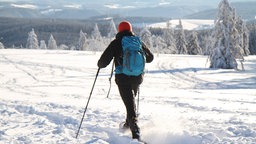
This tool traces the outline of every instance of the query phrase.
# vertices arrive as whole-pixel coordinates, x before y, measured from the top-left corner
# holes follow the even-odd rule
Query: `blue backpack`
[[[133,76],[137,76],[143,73],[144,72],[145,64],[145,54],[142,48],[142,43],[139,37],[135,36],[125,36],[122,38],[122,42],[123,56],[122,55],[123,61],[122,66],[117,67],[116,69],[116,73],[118,74],[122,73],[126,75]]]

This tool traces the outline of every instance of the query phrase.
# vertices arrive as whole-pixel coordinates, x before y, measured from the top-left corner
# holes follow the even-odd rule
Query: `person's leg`
[[[137,124],[137,120],[135,106],[135,102],[132,90],[132,86],[128,85],[118,85],[119,91],[126,108],[127,114],[127,120],[129,125],[132,132],[132,137],[138,139],[140,139],[140,130]]]
[[[125,105],[127,113],[127,120],[129,120],[129,118],[136,116],[135,107],[135,101],[133,95],[131,86],[127,85],[118,85],[119,91],[122,99]]]

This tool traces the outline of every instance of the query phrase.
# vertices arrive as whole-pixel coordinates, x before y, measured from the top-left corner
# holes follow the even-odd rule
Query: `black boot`
[[[130,128],[129,123],[127,122],[123,122],[120,124],[120,128],[125,130]]]
[[[136,131],[132,131],[132,137],[133,139],[137,139],[138,141],[142,140],[140,138],[140,131],[138,130],[134,130]]]
[[[130,128],[132,133],[132,137],[133,139],[137,139],[140,140],[140,129],[137,124],[137,120],[138,119],[134,118],[133,118],[131,123],[130,121]]]

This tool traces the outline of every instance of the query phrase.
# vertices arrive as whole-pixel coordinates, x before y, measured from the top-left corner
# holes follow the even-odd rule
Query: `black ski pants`
[[[125,105],[127,113],[127,117],[126,117],[127,119],[136,118],[136,111],[135,96],[134,98],[135,91],[137,91],[138,85],[118,85],[119,91],[122,99]],[[133,90],[133,88],[136,89],[136,90]]]
[[[137,92],[139,85],[140,84],[124,84],[120,85],[120,84],[118,85],[119,91],[123,101],[126,108],[127,114],[126,119],[126,123],[128,123],[130,128],[132,132],[133,138],[138,138],[139,136],[140,130],[137,124],[136,106],[135,101],[135,96]]]
[[[139,88],[139,87],[143,80],[143,74],[142,74],[138,76],[129,76],[122,74],[116,74],[115,77],[116,84],[118,85],[119,91],[127,112],[126,121],[130,128],[133,136],[133,138],[135,138],[139,139],[140,135],[140,130],[137,124],[137,118],[135,101],[135,97]]]

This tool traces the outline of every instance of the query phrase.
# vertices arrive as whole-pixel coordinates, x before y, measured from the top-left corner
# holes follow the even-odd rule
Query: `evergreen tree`
[[[225,48],[222,46],[220,45],[216,48],[215,48],[213,52],[214,54],[213,53],[210,57],[211,64],[210,67],[213,68],[224,68],[222,67],[226,65],[226,61],[224,56],[222,52]]]
[[[147,28],[145,25],[143,29],[140,33],[140,37],[141,39],[145,44],[146,45],[151,48],[153,46],[152,39],[152,35],[148,28]]]
[[[70,49],[71,50],[76,50],[76,47],[75,46],[71,46]]]
[[[187,49],[186,45],[187,45],[184,32],[183,26],[181,20],[179,20],[179,25],[177,26],[176,45],[177,50],[177,54],[187,54]]]
[[[237,17],[237,21],[236,26],[237,29],[239,34],[240,34],[240,45],[242,49],[242,54],[246,56],[248,56],[250,54],[249,47],[249,30],[248,30],[246,25],[244,21],[243,21],[241,17]]]
[[[116,37],[115,36],[117,33],[117,29],[115,24],[113,20],[114,19],[111,19],[109,29],[108,38],[112,39]]]
[[[37,36],[35,33],[33,27],[32,30],[28,33],[28,37],[27,41],[26,48],[31,49],[38,49],[39,48]]]
[[[95,24],[94,30],[93,30],[91,35],[93,39],[100,41],[102,41],[102,37],[97,24]]]
[[[48,42],[48,49],[57,49],[58,48],[55,40],[52,34],[51,34],[49,39]]]
[[[158,54],[161,53],[169,53],[169,50],[167,49],[167,45],[165,40],[160,36],[156,36],[155,39],[154,44],[155,42],[155,49]]]
[[[243,40],[242,33],[239,33],[239,31],[237,25],[238,20],[236,14],[235,9],[232,9],[232,18],[230,22],[230,30],[231,28],[230,32],[231,32],[229,36],[230,43],[229,46],[230,44],[230,49],[232,56],[236,59],[243,59],[241,60],[245,59],[243,57],[244,52],[243,49]]]
[[[256,55],[256,20],[251,24],[250,29],[249,44],[249,46],[250,54],[255,55]]]
[[[169,52],[167,53],[176,54],[177,52],[177,47],[176,49],[175,39],[173,35],[174,35],[173,28],[172,30],[171,25],[169,21],[167,23],[167,29],[164,29],[163,36],[164,42],[165,40],[167,50],[165,50]]]
[[[197,34],[195,31],[192,31],[192,33],[189,37],[187,46],[188,54],[193,55],[202,54],[202,51],[200,46],[199,46]]]
[[[59,47],[60,50],[69,50],[69,47],[67,45],[63,44],[62,43]]]
[[[80,35],[78,45],[78,50],[86,50],[87,44],[87,39],[86,35],[88,34],[84,33],[81,29],[80,31]]]
[[[44,40],[41,40],[40,43],[40,49],[47,49],[47,48],[46,44]]]
[[[4,49],[6,47],[4,47],[3,43],[0,42],[0,49]]]
[[[92,38],[89,42],[89,50],[95,51],[99,51],[104,49],[105,47],[103,40],[103,39],[100,32],[97,24],[95,24],[94,30],[92,32],[91,36]]]
[[[243,59],[242,48],[240,44],[241,42],[241,35],[237,29],[237,25],[236,27],[237,21],[236,14],[234,10],[230,5],[228,1],[229,0],[222,0],[219,5],[218,12],[218,14],[215,21],[214,36],[213,50],[211,54],[210,55],[210,67],[213,68],[235,69],[237,69],[237,63],[236,58]]]
[[[210,55],[210,51],[211,52],[214,40],[214,36],[212,30],[205,30],[204,29],[203,34],[201,30],[199,37],[200,35],[200,40],[199,40],[202,51],[202,54],[205,55]]]

